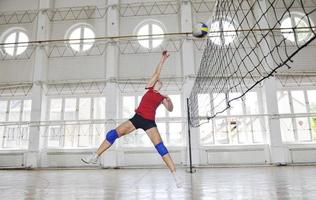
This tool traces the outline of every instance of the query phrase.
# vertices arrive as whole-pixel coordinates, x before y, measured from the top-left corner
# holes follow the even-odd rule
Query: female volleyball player
[[[168,111],[172,113],[173,105],[171,99],[166,95],[161,94],[159,91],[162,87],[162,83],[160,80],[160,75],[163,65],[169,56],[168,51],[163,51],[161,59],[155,70],[155,71],[148,83],[146,89],[147,91],[144,95],[138,107],[135,111],[135,115],[130,119],[126,121],[121,124],[115,129],[111,130],[105,134],[105,139],[97,150],[93,155],[86,158],[80,159],[84,162],[88,164],[96,164],[100,155],[112,145],[116,139],[120,137],[130,133],[136,129],[140,128],[144,130],[150,138],[156,149],[171,172],[176,183],[177,188],[182,186],[182,182],[180,178],[176,173],[176,169],[173,161],[169,153],[162,140],[155,121],[155,116],[156,110],[160,104],[163,104]]]

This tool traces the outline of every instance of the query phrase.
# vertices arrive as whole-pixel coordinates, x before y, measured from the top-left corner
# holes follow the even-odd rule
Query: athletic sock
[[[174,181],[175,179],[176,185],[179,189],[180,188],[183,186],[182,180],[178,174],[177,175],[176,171],[170,173],[172,174]]]

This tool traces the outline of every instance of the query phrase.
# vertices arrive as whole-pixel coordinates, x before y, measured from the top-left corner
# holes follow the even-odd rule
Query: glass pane
[[[309,105],[310,107],[310,112],[312,113],[316,113],[316,90],[309,90],[311,91],[307,91]]]
[[[301,141],[311,141],[312,138],[311,133],[309,126],[309,123],[308,118],[296,118],[296,122],[297,130],[298,140]]]
[[[140,44],[142,46],[146,48],[150,48],[149,43],[149,39],[148,41],[149,37],[147,36],[141,36],[144,35],[149,35],[149,25],[147,24],[143,26],[142,26],[137,33],[138,38],[137,36],[138,41]]]
[[[78,137],[79,143],[79,147],[86,147],[90,146],[90,125],[88,124],[84,125],[80,125],[79,128],[79,130],[80,128]]]
[[[295,17],[294,19],[296,27],[300,29],[297,30],[297,40],[300,42],[305,40],[308,39],[309,35],[310,35],[310,31],[308,27],[307,21],[307,17],[306,16],[304,17]]]
[[[208,94],[198,94],[198,104],[199,116],[208,116],[210,115],[209,111],[211,110],[210,99],[210,95]]]
[[[18,44],[17,46],[17,50],[16,55],[20,55],[21,54],[27,49],[28,43],[24,43],[22,44]],[[20,43],[25,42],[29,42],[28,36],[24,33],[23,32],[19,32],[18,35],[18,42]]]
[[[240,122],[236,119],[232,119],[232,118],[228,120],[228,132],[230,144],[238,144],[238,137],[240,126]]]
[[[0,121],[6,121],[6,117],[7,107],[7,101],[0,101]]]
[[[143,96],[137,96],[137,103],[135,104],[139,105],[141,101]]]
[[[21,141],[20,148],[22,149],[26,149],[28,148],[29,134],[29,129],[28,125],[22,125],[20,128],[20,138],[19,138]]]
[[[76,125],[67,125],[65,126],[64,143],[64,147],[77,147],[76,140],[75,142],[76,137],[78,134],[78,126]]]
[[[316,142],[316,117],[311,117],[310,120],[312,132],[312,141],[315,142]]]
[[[167,132],[167,138],[169,135],[169,144],[173,146],[180,146],[184,145],[183,135],[182,128],[182,123],[169,123],[169,132]]]
[[[10,55],[13,56],[14,54],[14,49],[15,45],[13,44],[7,44],[9,45],[4,45],[5,52]],[[5,40],[4,43],[14,43],[16,42],[16,38],[17,32],[13,32],[15,33],[11,33]]]
[[[92,47],[95,40],[94,39],[90,39],[88,40],[84,40],[84,43],[82,49],[84,51],[88,50]],[[95,36],[94,32],[89,28],[85,27],[87,28],[84,28],[84,38],[94,38]]]
[[[81,37],[81,28],[79,27],[80,28],[76,28],[76,29],[71,32],[73,33],[71,33],[69,38],[72,39],[80,39]]]
[[[25,121],[30,121],[31,113],[31,107],[32,101],[30,100],[24,100],[23,111],[22,120]]]
[[[294,132],[292,123],[292,119],[288,118],[284,118],[286,119],[280,119],[281,133],[283,142],[294,142],[295,140]]]
[[[258,96],[257,92],[248,92],[245,97],[245,99],[246,113],[251,115],[252,114],[259,114],[259,109]]]
[[[159,36],[158,34],[162,34],[164,33],[161,27],[155,24],[152,24],[152,33],[150,34],[156,35],[158,36],[152,36],[153,39],[152,44],[152,48],[156,48],[157,47],[161,44],[163,40],[163,36],[161,35]]]
[[[3,147],[3,142],[5,141],[2,141],[6,138],[4,137],[5,135],[4,130],[5,130],[4,126],[0,126],[0,149],[4,148]]]
[[[210,145],[214,144],[213,132],[212,121],[208,121],[210,122],[203,124],[199,127],[200,133],[200,139],[201,145]]]
[[[304,92],[302,91],[291,91],[293,105],[294,113],[306,113],[306,106]]]
[[[99,146],[102,141],[103,143],[105,132],[106,132],[105,129],[105,125],[103,124],[94,124],[93,129],[93,136],[92,143],[92,147],[97,147]]]
[[[167,145],[169,142],[167,138],[166,123],[157,123],[157,127],[160,134],[163,142]]]
[[[22,101],[20,100],[11,100],[10,103],[9,119],[9,121],[19,121],[20,119],[21,107]]]
[[[215,21],[217,22],[212,23],[210,27],[210,31],[209,36],[212,42],[216,44],[216,45],[220,45],[222,44],[221,41],[220,32],[219,32],[220,30],[219,23],[220,25],[219,21]]]
[[[289,99],[289,95],[287,91],[279,91],[278,93],[277,91],[278,105],[279,113],[282,114],[290,113],[291,112],[290,107]]]
[[[226,109],[224,112],[222,112],[226,108],[227,104],[225,94],[223,93],[214,93],[213,95],[214,113],[212,114],[215,114],[219,112],[221,112],[219,115],[226,115],[227,113]]]
[[[123,99],[123,118],[131,118],[134,112],[135,108],[135,97],[133,96],[124,96]]]
[[[139,146],[147,147],[152,146],[152,142],[151,141],[144,130],[140,129],[138,129],[137,131],[136,129],[135,135],[136,141],[136,145]]]
[[[77,28],[73,31],[72,31],[71,35],[70,33],[69,39],[71,39],[71,41],[69,41],[71,48],[75,50],[76,51],[80,51],[80,40],[77,39],[80,39],[81,35],[81,28]]]
[[[65,120],[75,120],[76,118],[76,98],[66,98],[65,101],[64,119]]]
[[[253,140],[254,143],[264,143],[264,134],[266,134],[264,124],[265,123],[263,118],[252,118]]]
[[[162,105],[161,105],[157,108],[156,113],[156,118],[162,117],[166,117],[166,108]]]
[[[136,144],[136,133],[137,131],[136,130],[130,133],[131,134],[126,135],[123,137],[121,137],[119,141],[122,146],[135,146]]]
[[[229,21],[224,21],[222,22],[223,24],[223,33],[224,37],[223,37],[225,41],[224,42],[225,45],[227,45],[231,43],[234,39],[236,35],[235,27],[233,26],[232,21],[228,22]]]
[[[295,41],[295,37],[292,27],[293,29],[292,23],[292,19],[290,17],[286,18],[286,19],[282,21],[281,26],[281,31],[284,37],[289,40],[294,42]]]
[[[105,119],[105,98],[103,97],[97,97],[99,98],[94,98],[94,119]]]
[[[241,99],[236,99],[238,100],[233,100],[230,104],[231,106],[230,111],[230,115],[241,115],[243,114],[243,110],[242,101]],[[238,93],[230,93],[229,95],[229,99],[231,100],[236,98],[240,96],[242,94]]]
[[[171,95],[168,97],[170,97],[173,104],[173,111],[171,112],[169,112],[169,116],[172,117],[180,117],[182,116],[181,109],[181,100],[180,95]]]
[[[16,148],[20,145],[19,144],[20,131],[18,126],[7,126],[6,129],[3,143],[3,147],[6,148]]]
[[[252,144],[252,119],[250,118],[242,118],[237,120],[237,127],[236,127],[238,131],[238,143],[241,144]]]
[[[209,34],[211,41],[217,45],[227,45],[231,43],[234,39],[236,35],[236,32],[234,26],[228,21],[223,20],[220,22],[221,21],[217,21],[211,24],[210,29],[210,34]],[[222,31],[222,32],[219,31],[223,30]],[[222,36],[224,37],[221,37]]]
[[[48,129],[48,147],[60,147],[60,143],[62,135],[62,130],[61,126],[49,126]]]
[[[50,104],[50,112],[49,119],[52,120],[61,120],[62,103],[62,99],[51,99]]]
[[[215,119],[215,140],[216,144],[226,144],[228,143],[227,130],[227,123],[226,119]]]
[[[91,98],[80,98],[79,101],[79,120],[86,120],[91,118]]]

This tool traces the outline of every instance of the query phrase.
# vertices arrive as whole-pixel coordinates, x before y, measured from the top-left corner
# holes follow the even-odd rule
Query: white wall
[[[30,10],[37,9],[38,4],[39,0],[30,0],[26,1],[16,0],[1,0],[0,5],[0,11],[11,11],[26,10]]]
[[[0,62],[0,82],[18,82],[31,81],[32,79],[33,71],[34,57],[32,54],[31,59],[25,60],[5,60]],[[27,24],[18,24],[0,25],[0,43],[3,43],[5,38],[3,37],[7,34],[13,29],[16,28],[22,29],[28,36],[30,41],[34,41],[35,36],[36,24],[36,19],[33,23]],[[10,3],[5,1],[1,1],[0,4],[0,9],[3,8],[1,4],[6,2],[5,6]],[[30,52],[34,52],[31,49]],[[32,3],[29,4],[32,5]]]
[[[149,53],[145,53],[143,54],[120,54],[119,69],[119,77],[150,77],[154,69],[158,63],[160,58],[160,53],[147,54]],[[179,32],[179,25],[178,21],[179,15],[168,15],[164,16],[125,17],[120,17],[120,35],[135,35],[136,33],[135,27],[141,23],[145,20],[156,20],[164,25],[165,33],[172,33]],[[162,77],[181,76],[182,74],[182,70],[180,57],[180,53],[176,52],[171,54],[171,56],[165,66],[162,70]]]

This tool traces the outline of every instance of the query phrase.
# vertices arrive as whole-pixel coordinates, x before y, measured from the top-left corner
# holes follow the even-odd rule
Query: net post
[[[193,170],[192,161],[192,154],[191,139],[190,121],[190,113],[189,98],[187,98],[187,118],[188,134],[189,150],[189,173],[191,173],[191,174],[195,172],[195,170]]]

